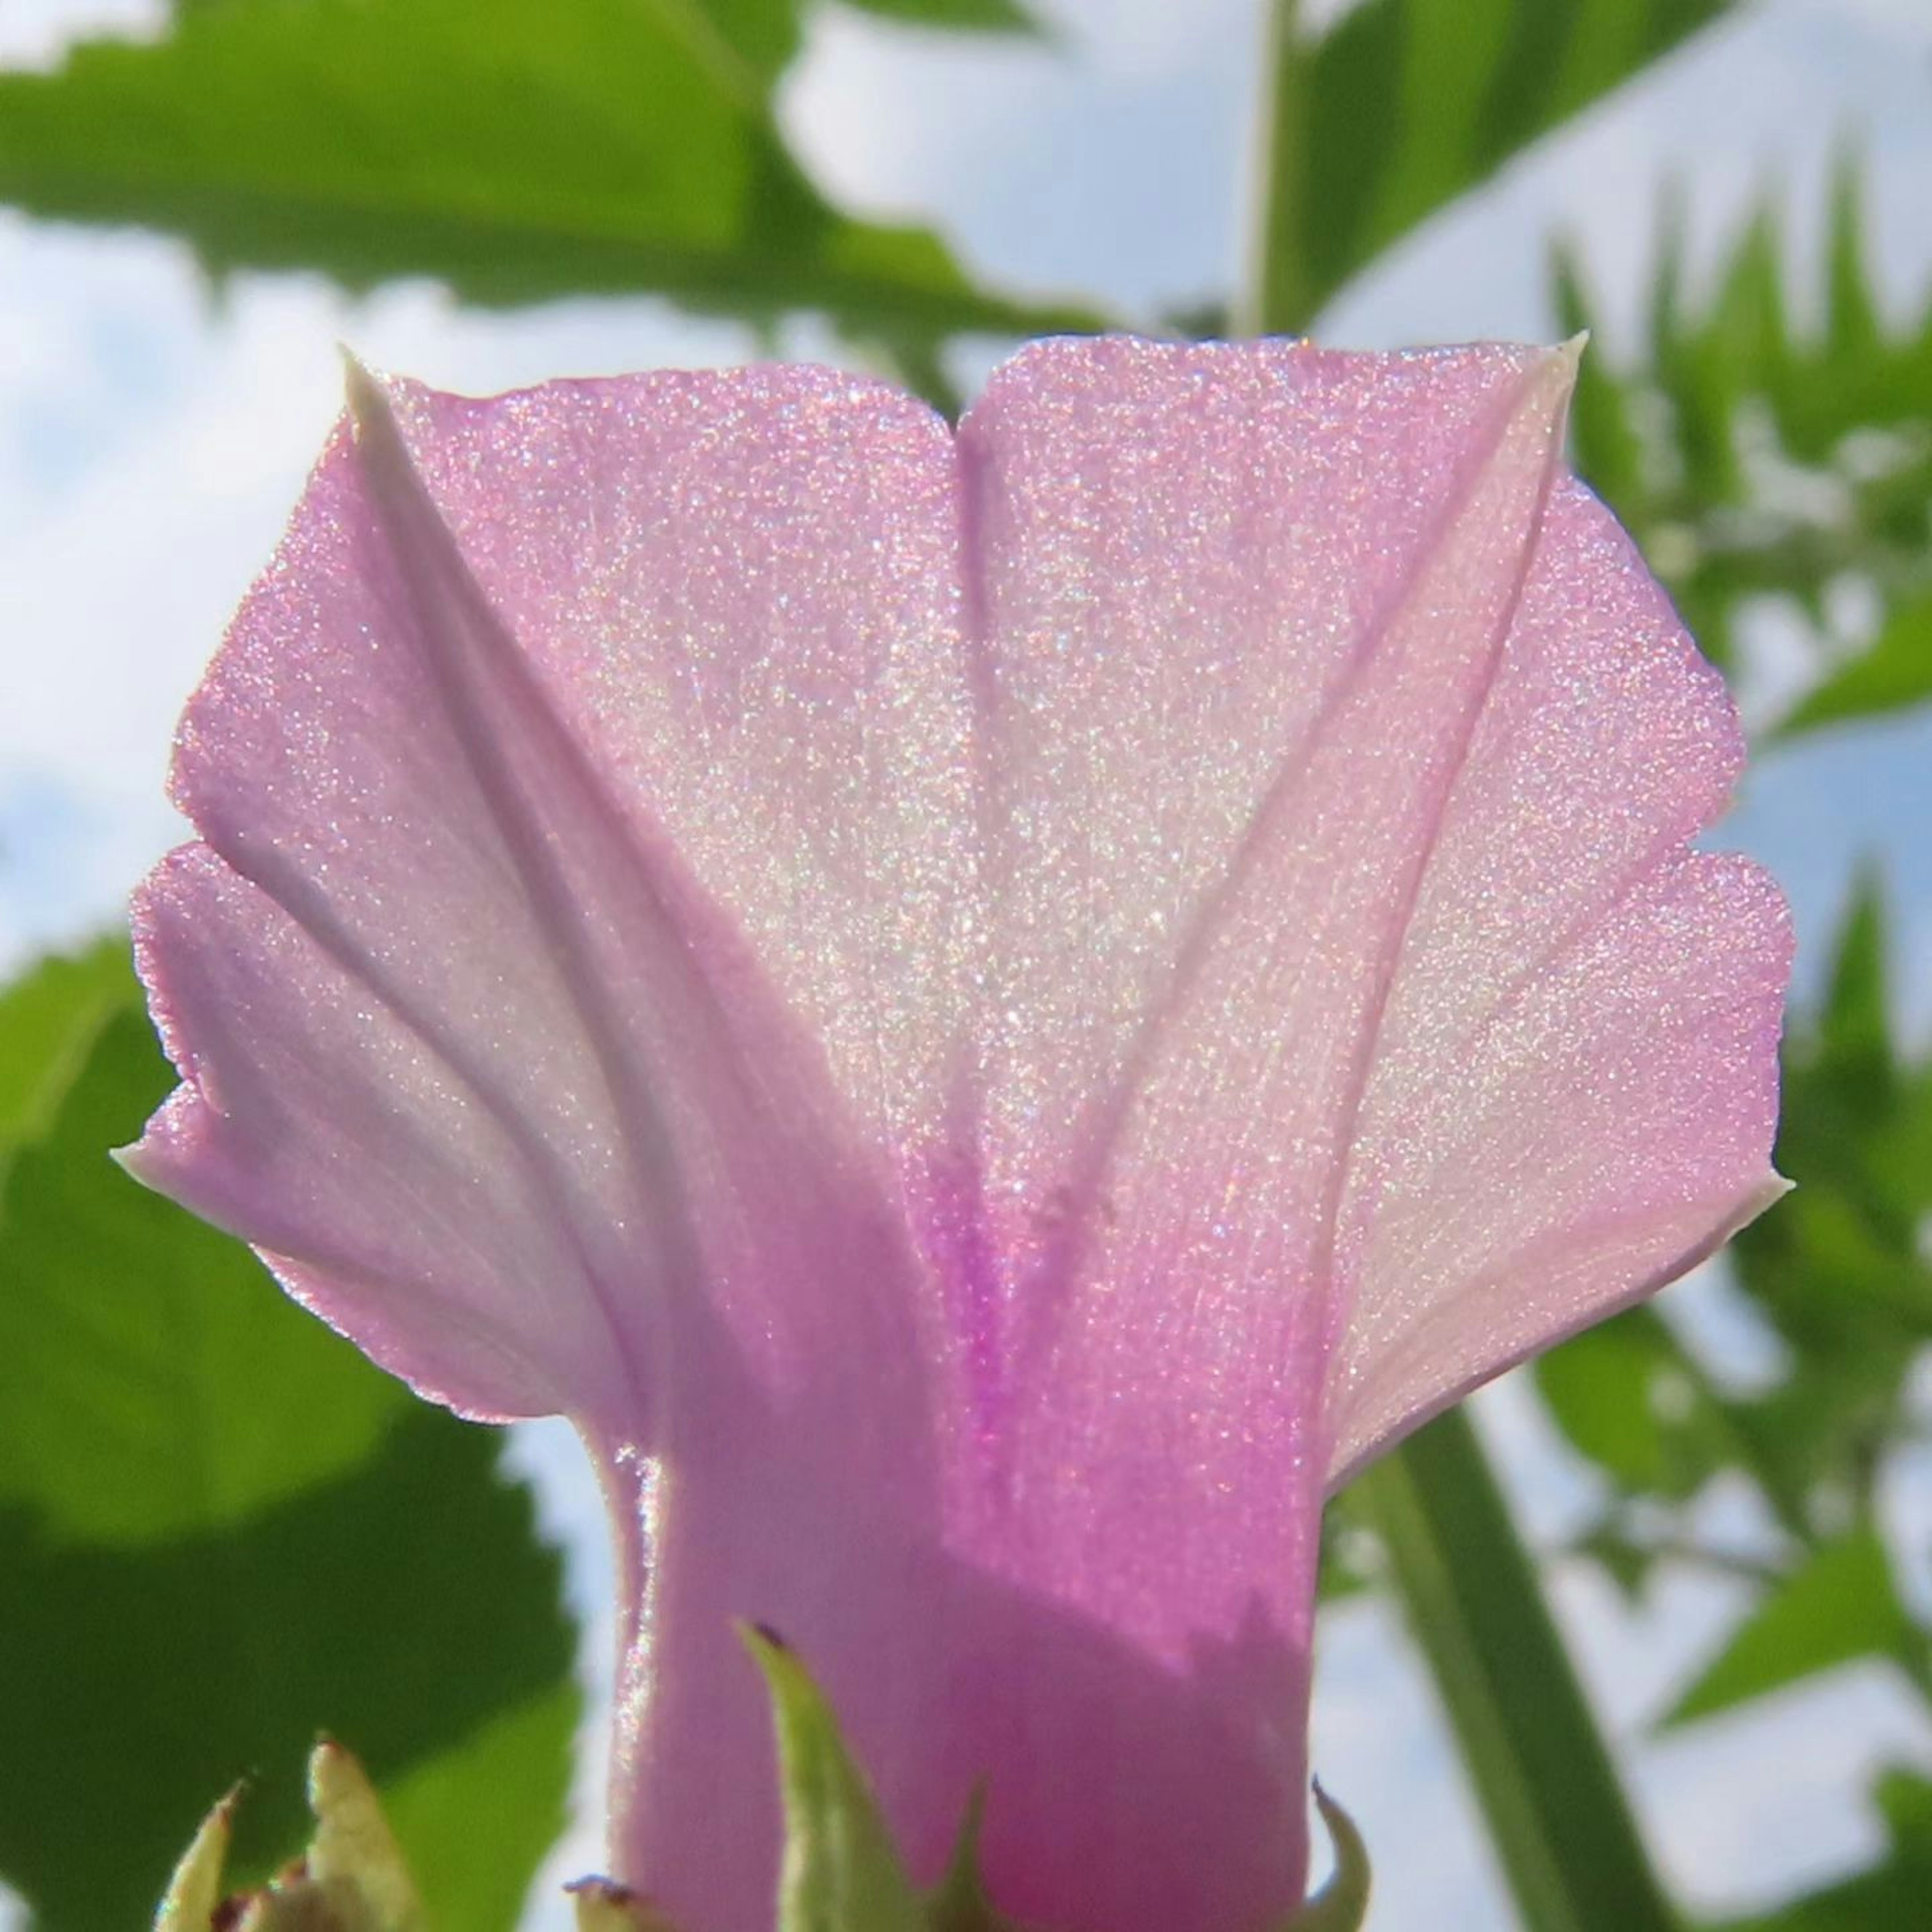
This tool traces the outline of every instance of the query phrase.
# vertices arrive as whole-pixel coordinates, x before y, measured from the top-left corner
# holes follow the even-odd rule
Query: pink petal
[[[1355,1268],[1336,1395],[1333,1482],[1497,1370],[1676,1278],[1784,1191],[1768,1162],[1777,1114],[1777,1048],[1792,947],[1787,912],[1775,884],[1750,862],[1688,849],[1726,805],[1744,753],[1733,706],[1624,536],[1586,490],[1566,482],[1554,496],[1498,683],[1445,815],[1389,1002],[1342,1221]]]
[[[1572,356],[1492,348],[1394,358],[1113,343],[1046,344],[1003,371],[962,433],[976,508],[997,777],[991,814],[995,986],[986,1019],[986,1184],[1012,1385],[1042,1392],[1039,1420],[1015,1426],[1007,1481],[1029,1489],[1019,1566],[1168,1654],[1250,1613],[1254,1575],[1294,1576],[1297,1481],[1334,1478],[1479,1380],[1676,1274],[1771,1198],[1776,1036],[1790,946],[1780,901],[1754,868],[1688,853],[1726,798],[1741,753],[1732,707],[1615,524],[1556,464]],[[1028,1466],[1102,1472],[1047,1493]]]
[[[1750,868],[1688,849],[1726,795],[1738,755],[1730,706],[1609,518],[1559,471],[1568,355],[1491,348],[1396,358],[1112,342],[1045,344],[1008,365],[959,432],[874,386],[796,369],[562,386],[490,404],[364,392],[184,724],[175,782],[204,838],[157,872],[139,913],[144,968],[185,1083],[131,1159],[142,1174],[257,1243],[296,1292],[422,1387],[473,1412],[573,1414],[603,1467],[624,1545],[627,1665],[613,1806],[620,1868],[700,1932],[767,1924],[777,1856],[766,1720],[729,1620],[775,1624],[821,1676],[920,1874],[933,1876],[981,1779],[994,1895],[1020,1917],[1114,1932],[1219,1932],[1282,1912],[1300,1895],[1308,1653],[1321,1497],[1342,1472],[1465,1387],[1676,1272],[1768,1198],[1777,1012],[1789,944],[1777,896]]]
[[[681,1351],[680,1400],[718,1322],[779,1382],[823,1350],[845,1348],[883,1406],[918,1399],[907,1253],[875,1150],[902,1140],[951,1032],[964,778],[945,430],[916,404],[829,372],[780,370],[570,386],[485,405],[405,394],[434,509],[370,401],[363,462],[341,434],[324,458],[274,566],[250,598],[182,728],[173,782],[208,855],[155,880],[145,919],[148,971],[191,1080],[134,1165],[280,1256],[314,1304],[378,1355],[464,1407],[501,1414],[561,1406],[605,1434],[648,1441],[667,1348]],[[470,1267],[488,1349],[458,1347],[438,1243],[488,1198],[542,1230]],[[273,1110],[250,1076],[306,1048],[314,1052],[302,1102]],[[245,1037],[211,1010],[245,955],[278,962],[250,984]],[[391,1067],[434,1104],[380,1100]],[[212,894],[226,917],[204,926],[198,897]],[[883,506],[914,507],[880,538]]]
[[[996,986],[986,1021],[985,1156],[1018,1412],[1006,1432],[1003,1482],[1025,1499],[998,1543],[1016,1569],[1181,1666],[1204,1639],[1226,1643],[1257,1618],[1289,1654],[1306,1652],[1318,1495],[1330,1452],[1324,1401],[1330,1350],[1350,1318],[1335,1244],[1382,1012],[1443,812],[1510,638],[1553,474],[1571,364],[1566,356],[1480,350],[1397,363],[1283,346],[1252,352],[1102,343],[1037,350],[999,377],[962,432],[976,488],[999,772],[992,860]],[[1262,1702],[1298,1739],[1305,1672]]]

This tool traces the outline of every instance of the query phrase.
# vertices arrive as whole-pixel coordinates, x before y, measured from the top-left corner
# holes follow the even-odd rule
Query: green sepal
[[[1327,1884],[1280,1928],[1280,1932],[1359,1932],[1366,1921],[1371,1889],[1370,1864],[1364,1840],[1348,1814],[1316,1783],[1314,1786],[1314,1798],[1334,1846],[1336,1866]]]
[[[310,1760],[308,1789],[317,1826],[305,1861],[307,1881],[336,1906],[345,1927],[368,1932],[426,1932],[427,1919],[412,1879],[373,1786],[356,1756],[332,1740],[325,1738],[316,1745]]]
[[[310,1754],[308,1791],[316,1826],[307,1853],[268,1886],[224,1902],[222,1879],[240,1791],[231,1791],[208,1815],[177,1868],[154,1918],[154,1932],[204,1932],[226,1904],[238,1932],[428,1932],[428,1922],[400,1852],[368,1777],[353,1754],[325,1738]]]
[[[971,1792],[954,1852],[946,1874],[927,1899],[925,1910],[928,1932],[1023,1932],[1018,1924],[994,1906],[986,1890],[980,1863],[979,1847],[986,1802],[986,1787],[981,1784]]]
[[[784,1842],[778,1888],[777,1932],[924,1932],[926,1918],[920,1895],[904,1870],[868,1785],[848,1754],[830,1708],[800,1660],[774,1632],[747,1626],[741,1635],[767,1681],[777,1738],[784,1819]]]
[[[224,1797],[208,1814],[178,1864],[155,1916],[154,1932],[207,1932],[222,1901],[224,1874],[232,1834],[232,1819],[241,1794],[238,1786]]]

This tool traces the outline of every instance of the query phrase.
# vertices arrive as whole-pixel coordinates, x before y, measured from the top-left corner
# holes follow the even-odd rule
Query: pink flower
[[[562,384],[484,403],[366,382],[180,729],[173,785],[201,832],[148,881],[136,912],[142,968],[182,1084],[130,1159],[142,1177],[256,1244],[289,1290],[428,1394],[476,1416],[570,1415],[604,1474],[628,1580],[612,1856],[690,1932],[768,1927],[778,1844],[768,1719],[730,1619],[775,1625],[823,1682],[918,1874],[934,1876],[982,1778],[988,1880],[1006,1911],[1076,1932],[1228,1932],[1300,1898],[1311,1616],[1322,1501],[1360,1464],[1488,1376],[1677,1276],[1768,1203],[1786,916],[1755,867],[1689,848],[1727,798],[1741,757],[1732,708],[1616,524],[1559,462],[1574,355],[1494,346],[1393,356],[1108,340],[1042,344],[1004,368],[957,431],[904,395],[830,370],[788,367]]]

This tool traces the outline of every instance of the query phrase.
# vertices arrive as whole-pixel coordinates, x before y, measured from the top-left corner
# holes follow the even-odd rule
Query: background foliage
[[[338,1727],[369,1761],[424,1886],[451,1927],[503,1928],[562,1816],[578,1698],[556,1563],[499,1466],[499,1438],[423,1408],[270,1290],[245,1252],[135,1188],[107,1162],[168,1085],[116,944],[31,972],[0,1004],[0,1871],[50,1932],[139,1922],[200,1810],[240,1773],[260,1777],[244,1819],[257,1867],[296,1842],[302,1750],[318,1726]],[[1526,1928],[1630,1932],[1684,1922],[1649,1860],[1544,1596],[1552,1566],[1586,1564],[1639,1599],[1671,1565],[1708,1568],[1745,1586],[1735,1624],[1658,1722],[1673,1730],[1712,1722],[1852,1660],[1876,1661],[1922,1706],[1932,1701],[1932,1641],[1901,1582],[1886,1486],[1922,1432],[1922,1366],[1932,1318],[1932,1063],[1900,1040],[1889,992],[1884,882],[1858,881],[1822,994],[1791,1030],[1781,1163],[1800,1191],[1736,1244],[1732,1277],[1777,1366],[1748,1384],[1669,1305],[1638,1310],[1568,1346],[1532,1372],[1544,1412],[1595,1478],[1596,1512],[1563,1549],[1526,1549],[1476,1432],[1452,1416],[1342,1501],[1331,1528],[1330,1595],[1388,1592],[1412,1617]],[[804,312],[942,400],[957,342],[1097,323],[1097,303],[1038,304],[976,283],[930,231],[880,226],[838,208],[785,146],[774,94],[801,40],[790,0],[178,0],[158,38],[79,45],[51,72],[0,72],[0,199],[34,217],[155,228],[187,242],[214,279],[240,267],[319,270],[351,289],[427,276],[476,304],[641,291],[765,326]],[[1573,424],[1576,460],[1638,536],[1712,657],[1736,670],[1768,619],[1800,640],[1806,686],[1761,724],[1762,746],[1866,724],[1932,696],[1932,312],[1900,320],[1875,295],[1854,152],[1846,152],[1816,286],[1798,292],[1773,200],[1740,231],[1720,274],[1694,288],[1676,207],[1658,210],[1660,264],[1641,340],[1587,360]],[[1745,8],[1719,0],[1365,0],[1317,34],[1279,0],[1256,58],[1264,133],[1257,262],[1208,322],[1300,329],[1384,253],[1570,118]],[[1870,1868],[1748,1921],[1750,1932],[1834,1932],[1919,1922],[1932,1892],[1932,1782],[1901,1766],[1876,1781],[1886,1844]],[[865,0],[870,10],[961,34],[1040,32],[1016,0]],[[1570,327],[1592,321],[1591,265],[1552,237],[1552,299]],[[1707,1503],[1721,1489],[1748,1534],[1715,1542]]]

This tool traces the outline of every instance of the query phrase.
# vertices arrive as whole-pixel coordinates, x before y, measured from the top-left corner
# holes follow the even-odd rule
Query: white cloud
[[[68,44],[76,38],[95,34],[133,34],[155,31],[166,20],[166,0],[9,0],[0,13],[0,62],[10,67],[45,67],[56,64]]]

